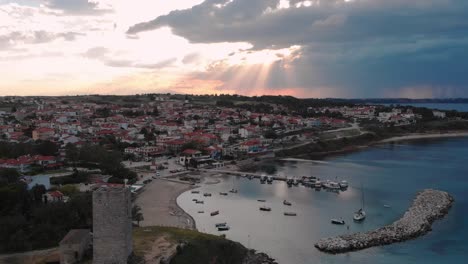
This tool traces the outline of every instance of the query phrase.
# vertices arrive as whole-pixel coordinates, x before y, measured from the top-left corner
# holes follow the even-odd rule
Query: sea
[[[320,191],[302,186],[288,188],[287,183],[276,181],[272,184],[260,184],[258,179],[249,180],[245,178],[234,176],[222,176],[218,184],[202,184],[200,188],[201,194],[194,194],[189,191],[180,195],[177,200],[178,204],[195,219],[199,231],[218,235],[225,234],[229,239],[240,242],[245,246],[268,254],[282,264],[357,263],[416,263],[420,264],[441,263],[465,263],[468,258],[468,138],[451,138],[447,139],[421,140],[374,146],[361,151],[317,161],[292,159],[270,162],[276,169],[275,174],[292,177],[315,176],[325,180],[347,180],[350,185],[347,190],[339,193]],[[432,188],[447,191],[455,198],[455,203],[447,216],[434,224],[431,232],[419,238],[401,243],[367,249],[355,252],[333,255],[321,252],[314,248],[314,243],[321,238],[356,232],[371,230],[391,223],[400,218],[411,204],[417,192],[427,188]],[[367,213],[367,217],[363,223],[353,223],[352,218],[353,212],[363,207]],[[231,229],[226,232],[218,232],[214,224],[226,221]],[[333,218],[342,218],[347,225],[334,225],[329,222]],[[233,188],[237,189],[239,193],[222,196],[218,192],[227,192]],[[272,207],[271,213],[258,210],[261,205]],[[204,204],[196,204],[191,200],[195,198],[204,200]],[[284,216],[283,212],[296,212],[298,216]],[[209,213],[219,209],[219,215],[211,217]],[[203,192],[212,192],[212,197],[202,197]],[[283,206],[283,200],[291,201],[292,206]],[[264,203],[256,201],[264,198]]]

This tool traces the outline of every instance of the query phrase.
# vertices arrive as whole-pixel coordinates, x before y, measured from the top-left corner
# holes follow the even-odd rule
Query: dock
[[[429,232],[434,221],[443,217],[447,214],[454,201],[453,197],[446,192],[430,189],[426,189],[418,193],[411,206],[400,219],[389,225],[369,232],[357,233],[329,238],[324,238],[317,242],[314,246],[321,251],[334,254],[359,250],[371,247],[391,244],[408,240],[421,236]]]

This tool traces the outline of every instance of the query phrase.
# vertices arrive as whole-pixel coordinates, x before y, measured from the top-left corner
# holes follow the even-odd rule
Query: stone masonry
[[[126,264],[129,256],[132,252],[132,234],[131,201],[131,194],[129,188],[119,187],[101,187],[93,192],[93,264]]]

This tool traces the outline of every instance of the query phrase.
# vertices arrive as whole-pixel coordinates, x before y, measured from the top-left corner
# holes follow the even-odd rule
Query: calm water
[[[213,185],[204,185],[200,188],[201,192],[212,192],[214,197],[208,198],[186,192],[178,198],[179,204],[194,217],[200,231],[216,234],[220,234],[213,225],[218,222],[227,222],[232,229],[226,233],[228,238],[240,242],[246,246],[266,252],[283,264],[334,263],[463,263],[468,257],[468,137],[435,141],[426,141],[379,146],[363,151],[331,159],[324,162],[300,161],[277,162],[278,173],[291,176],[314,175],[324,179],[344,179],[350,182],[350,189],[339,194],[323,191],[318,192],[301,186],[289,188],[282,182],[261,185],[258,181],[234,177],[222,178],[221,183]],[[342,217],[350,226],[350,232],[373,229],[392,222],[401,216],[410,204],[417,191],[425,188],[435,188],[448,191],[455,197],[456,201],[448,216],[434,225],[434,230],[427,235],[408,242],[339,255],[330,255],[317,251],[313,245],[319,238],[347,233],[346,226],[338,226],[330,224],[330,219]],[[368,216],[363,224],[352,223],[352,213],[361,206],[361,182],[365,199],[365,207]],[[272,212],[261,212],[258,207],[262,205],[257,199],[267,199],[266,205],[272,208]],[[220,197],[219,192],[225,192],[234,187],[239,189],[239,193]],[[192,203],[192,198],[200,198],[206,201],[204,205]],[[283,211],[293,211],[299,214],[294,217],[284,216]],[[289,208],[281,203],[285,198],[294,204]],[[218,216],[210,217],[208,213],[215,210],[221,210]],[[197,210],[204,210],[206,214],[198,214]],[[392,206],[384,209],[384,203]]]
[[[447,110],[455,110],[461,112],[468,112],[468,104],[445,103],[404,103],[400,105],[407,105],[417,107],[423,107],[432,109]],[[391,105],[389,104],[383,104],[386,105]]]

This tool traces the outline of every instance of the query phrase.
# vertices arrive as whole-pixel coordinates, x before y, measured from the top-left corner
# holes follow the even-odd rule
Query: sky
[[[429,98],[468,97],[468,0],[208,0],[0,0],[0,95],[55,95],[164,93],[270,95],[290,95],[303,98],[319,97],[364,98],[390,97]]]

